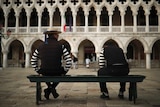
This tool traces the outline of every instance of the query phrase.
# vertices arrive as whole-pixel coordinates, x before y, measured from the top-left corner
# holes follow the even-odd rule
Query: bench
[[[41,82],[128,82],[130,83],[129,92],[129,100],[134,102],[134,104],[136,103],[137,93],[137,82],[142,82],[144,80],[145,76],[141,75],[136,75],[120,76],[103,76],[87,75],[79,75],[73,76],[69,75],[61,76],[46,76],[34,75],[30,75],[26,77],[31,81],[29,82],[36,82],[36,104],[39,105],[39,101],[41,101]]]

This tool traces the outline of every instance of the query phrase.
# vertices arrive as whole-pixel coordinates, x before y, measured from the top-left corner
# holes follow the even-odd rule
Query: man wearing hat
[[[64,45],[63,45],[58,41],[59,33],[61,33],[61,32],[55,29],[51,28],[44,32],[45,36],[45,42],[40,45],[35,51],[32,56],[31,60],[31,64],[32,66],[38,74],[41,74],[47,76],[58,76],[65,75],[69,70],[71,66],[71,62],[72,60],[70,54],[70,53]],[[52,92],[53,97],[56,98],[60,95],[56,92],[56,89],[55,89],[58,84],[59,83],[52,83],[48,82],[46,83],[48,87],[44,90],[45,95],[43,96],[47,99],[49,99],[49,96]],[[65,61],[66,62],[64,66],[62,66],[62,56]],[[42,65],[38,66],[38,59],[40,59]]]

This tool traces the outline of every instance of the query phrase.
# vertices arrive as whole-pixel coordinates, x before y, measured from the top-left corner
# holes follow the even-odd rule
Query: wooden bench
[[[133,100],[135,105],[137,94],[137,82],[142,82],[144,80],[145,76],[141,75],[136,75],[120,76],[103,76],[87,75],[80,75],[72,76],[68,75],[64,76],[44,76],[34,75],[30,75],[26,77],[31,81],[29,82],[36,82],[36,103],[38,106],[40,99],[41,101],[41,82],[128,82],[130,83],[129,92],[129,100],[131,101]]]

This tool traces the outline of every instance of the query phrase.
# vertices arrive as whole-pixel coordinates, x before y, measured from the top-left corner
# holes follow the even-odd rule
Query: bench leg
[[[137,93],[137,86],[136,82],[132,82],[130,83],[129,94],[129,99],[130,101],[134,100],[134,105],[136,103]]]
[[[39,101],[41,100],[41,83],[40,82],[36,82],[36,104],[39,105]]]

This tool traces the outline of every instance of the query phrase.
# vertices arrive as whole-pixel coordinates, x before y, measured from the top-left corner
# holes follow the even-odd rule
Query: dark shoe
[[[48,100],[49,100],[49,96],[51,92],[50,89],[46,88],[48,89],[44,89],[44,97]]]
[[[55,88],[52,88],[51,91],[54,98],[56,98],[60,95],[56,92]]]
[[[118,96],[120,99],[124,99],[124,97],[123,92],[119,92]]]
[[[102,95],[100,95],[100,98],[105,99],[109,99],[109,94],[105,92],[102,92]]]

